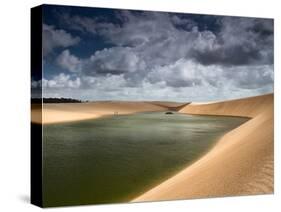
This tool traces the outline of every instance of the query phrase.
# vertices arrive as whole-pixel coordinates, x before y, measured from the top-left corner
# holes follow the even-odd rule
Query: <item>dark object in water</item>
[[[164,114],[167,114],[169,115],[172,114],[174,113],[169,111]]]

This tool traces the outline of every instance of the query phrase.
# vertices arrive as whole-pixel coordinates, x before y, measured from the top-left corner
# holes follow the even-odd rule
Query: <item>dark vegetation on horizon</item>
[[[69,98],[43,98],[43,103],[81,103],[84,102],[80,100]],[[32,98],[31,101],[31,103],[42,103],[42,99],[40,98]],[[86,102],[88,101],[83,101],[85,102]]]

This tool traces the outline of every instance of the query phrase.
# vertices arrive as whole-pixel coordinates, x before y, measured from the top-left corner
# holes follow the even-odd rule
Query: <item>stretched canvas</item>
[[[149,11],[52,5],[43,5],[31,8],[31,202],[41,207],[50,207],[92,204],[119,203],[172,200],[264,194],[272,194],[274,190],[274,135],[273,91],[274,79],[273,40],[274,36],[273,19]]]

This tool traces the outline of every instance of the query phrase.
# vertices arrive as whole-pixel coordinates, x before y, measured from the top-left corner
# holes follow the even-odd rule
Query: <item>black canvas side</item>
[[[42,124],[31,123],[31,203],[40,207],[43,207],[42,186]],[[42,6],[38,6],[31,9],[31,81],[33,82],[42,80]],[[31,83],[31,110],[36,108],[37,114],[36,113],[37,120],[42,121],[42,87],[41,83],[36,83],[38,84]],[[33,117],[35,115],[31,113],[31,118],[33,121]]]

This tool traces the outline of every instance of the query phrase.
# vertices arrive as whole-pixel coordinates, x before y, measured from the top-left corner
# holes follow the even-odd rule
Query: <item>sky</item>
[[[61,97],[88,100],[128,100],[132,101],[157,100],[186,102],[195,101],[211,101],[233,99],[259,95],[273,92],[274,75],[273,56],[273,19],[220,16],[144,11],[123,10],[81,7],[57,6],[45,5],[43,9],[43,79],[32,78],[32,84],[34,88],[43,86],[43,97]]]

